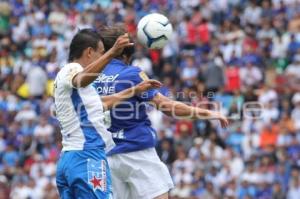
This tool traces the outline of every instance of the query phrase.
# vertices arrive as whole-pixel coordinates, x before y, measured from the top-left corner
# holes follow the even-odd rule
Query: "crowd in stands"
[[[77,1],[73,0],[7,0],[0,2],[0,199],[54,199],[58,198],[55,182],[55,171],[61,148],[61,140],[58,122],[52,114],[53,104],[52,90],[55,77],[60,68],[67,62],[68,46],[73,36],[81,28],[98,28],[104,25],[110,26],[119,23],[124,23],[131,36],[135,38],[137,21],[148,13],[157,12],[166,15],[173,25],[174,33],[168,44],[161,50],[151,50],[141,47],[136,40],[136,49],[132,63],[142,68],[150,77],[160,80],[168,92],[169,97],[200,107],[218,109],[231,118],[231,125],[226,129],[221,129],[217,121],[172,119],[149,107],[149,116],[158,135],[157,151],[162,161],[166,163],[171,173],[175,187],[170,193],[172,199],[236,199],[300,199],[300,0],[96,0]]]

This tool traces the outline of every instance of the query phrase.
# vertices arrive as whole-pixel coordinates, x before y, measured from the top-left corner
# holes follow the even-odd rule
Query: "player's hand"
[[[221,124],[222,128],[226,128],[229,124],[229,122],[227,118],[225,116],[221,115],[219,118],[219,120]]]
[[[160,88],[162,85],[162,83],[156,80],[154,80],[148,79],[150,80],[146,80],[142,82],[135,86],[135,94],[139,94],[143,92],[151,89]]]
[[[221,124],[222,128],[226,128],[229,124],[229,122],[227,118],[222,114],[220,112],[214,111],[210,111],[209,118],[210,119],[215,120],[219,120]]]
[[[227,118],[222,114],[219,112],[215,112],[214,115],[215,119],[219,120],[221,124],[222,128],[226,128],[229,124],[229,122]]]
[[[114,45],[110,50],[114,57],[119,56],[123,51],[125,47],[133,46],[134,44],[135,43],[131,43],[130,40],[128,33],[124,33],[126,34],[119,36]]]

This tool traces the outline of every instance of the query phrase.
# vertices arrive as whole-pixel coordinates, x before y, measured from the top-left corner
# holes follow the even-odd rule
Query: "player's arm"
[[[75,87],[84,87],[88,85],[94,81],[97,77],[99,75],[93,75],[100,73],[111,60],[112,59],[117,56],[122,52],[125,47],[131,46],[134,44],[130,42],[128,34],[124,34],[117,39],[113,47],[97,59],[97,60],[90,64],[86,67],[80,72],[75,75],[72,80],[72,85]]]
[[[115,94],[104,96],[101,97],[101,98],[103,104],[104,110],[108,110],[117,105],[121,102],[136,95],[140,95],[141,93],[146,91],[150,89],[153,89],[161,87],[162,85],[159,81],[153,80],[147,80],[137,84],[137,85],[127,89]]]
[[[220,112],[212,111],[205,109],[200,108],[187,105],[181,102],[175,101],[168,98],[159,93],[157,94],[156,94],[152,100],[155,106],[165,114],[169,116],[185,117],[191,119],[216,119],[220,121],[222,127],[226,127],[228,125],[228,121],[226,117],[221,114]]]

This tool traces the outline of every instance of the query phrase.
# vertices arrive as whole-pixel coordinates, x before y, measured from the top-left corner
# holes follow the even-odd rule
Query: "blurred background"
[[[55,185],[55,167],[61,148],[59,127],[57,121],[50,115],[53,103],[52,92],[52,83],[59,69],[66,63],[70,41],[78,29],[89,27],[97,27],[123,22],[131,35],[135,38],[137,21],[150,12],[158,12],[166,15],[173,25],[174,33],[169,43],[160,51],[148,50],[136,44],[136,50],[132,65],[138,65],[150,76],[163,82],[169,96],[181,101],[210,108],[207,104],[214,101],[219,102],[222,112],[233,119],[228,129],[221,129],[215,122],[205,121],[176,120],[164,116],[158,111],[149,109],[149,115],[158,134],[157,150],[161,159],[168,165],[176,187],[170,193],[173,199],[209,199],[226,198],[249,199],[254,198],[271,199],[300,199],[300,193],[300,68],[300,0],[94,0],[78,1],[74,0],[2,0],[0,4],[0,173],[0,199],[54,199],[58,197]],[[244,104],[250,102],[258,102],[265,107],[262,111],[246,111],[257,119],[245,117]],[[255,104],[250,104],[249,108],[258,108]]]

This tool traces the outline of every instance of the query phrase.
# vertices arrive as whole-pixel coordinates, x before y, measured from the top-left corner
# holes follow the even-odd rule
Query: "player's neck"
[[[120,60],[127,65],[131,64],[130,63],[130,59],[124,56],[124,57],[118,59]]]
[[[72,62],[78,63],[83,67],[84,67],[88,65],[86,61],[82,58],[78,58],[80,59],[76,59]]]

